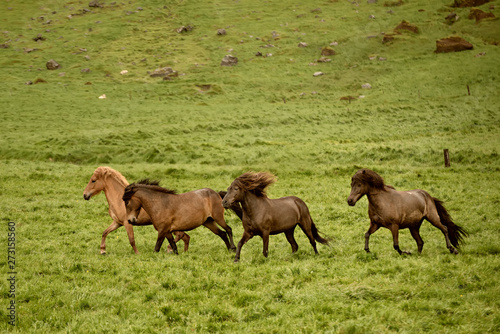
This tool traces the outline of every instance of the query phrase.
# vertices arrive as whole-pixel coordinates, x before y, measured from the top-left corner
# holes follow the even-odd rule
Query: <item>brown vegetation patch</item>
[[[451,36],[453,37],[444,38],[436,41],[436,48],[435,53],[442,53],[455,52],[473,49],[473,45],[467,41],[460,37],[456,36]]]

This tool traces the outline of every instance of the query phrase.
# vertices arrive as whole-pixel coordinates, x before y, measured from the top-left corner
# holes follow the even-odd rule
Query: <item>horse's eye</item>
[[[92,183],[95,183],[97,181],[95,180],[91,180]]]

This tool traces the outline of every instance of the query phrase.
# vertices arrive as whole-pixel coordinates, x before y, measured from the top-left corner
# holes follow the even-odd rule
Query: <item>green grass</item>
[[[1,260],[5,281],[0,286],[0,329],[31,333],[77,332],[268,333],[481,333],[500,331],[499,279],[500,173],[499,24],[495,18],[478,23],[467,19],[469,9],[450,8],[452,1],[407,1],[399,7],[344,1],[324,1],[315,4],[287,1],[147,1],[117,2],[81,15],[88,2],[42,1],[1,2],[0,42],[10,46],[0,50],[0,117],[2,132],[0,139],[0,244],[7,245],[7,222],[16,221],[16,328],[7,323],[9,296],[7,283],[7,251]],[[122,172],[130,182],[145,178],[159,179],[162,185],[183,192],[205,187],[222,190],[244,171],[272,171],[279,181],[268,190],[271,198],[295,194],[305,200],[321,233],[331,238],[331,248],[319,244],[317,257],[302,232],[297,228],[298,252],[293,255],[284,235],[271,236],[268,259],[262,257],[262,240],[256,236],[243,247],[240,264],[233,264],[234,254],[227,252],[221,240],[205,229],[192,230],[190,250],[177,256],[153,252],[156,235],[153,226],[134,228],[139,255],[134,255],[123,227],[107,237],[107,256],[98,255],[102,231],[111,223],[104,194],[85,202],[81,194],[95,168],[106,164]],[[448,253],[441,232],[425,222],[420,232],[426,244],[420,256],[408,231],[400,231],[400,248],[414,252],[412,256],[400,256],[393,250],[390,232],[382,229],[370,237],[371,254],[364,253],[364,233],[368,229],[367,200],[363,199],[353,208],[346,205],[351,176],[361,167],[372,168],[399,190],[421,188],[443,201],[456,222],[471,233],[459,256]],[[456,34],[473,43],[475,50],[449,54],[434,54],[435,40]],[[382,44],[383,33],[390,33],[402,19],[417,25],[422,32],[397,35],[393,43]],[[172,82],[150,77],[147,72],[167,65],[180,73]],[[225,214],[238,242],[244,229],[235,214]],[[330,63],[316,63],[322,48],[336,41]],[[220,60],[229,53],[240,58],[237,67],[220,67]],[[61,70],[47,71],[44,64],[51,58],[62,64]],[[443,19],[454,10],[461,19],[450,27]],[[449,148],[452,167],[444,168],[443,151]],[[183,25],[195,28],[181,35],[174,30]],[[339,98],[360,95],[365,97],[348,102]],[[47,39],[39,43],[31,40],[40,33]],[[227,36],[216,36],[219,28],[227,29]],[[308,48],[298,48],[298,42],[307,42]],[[42,78],[46,83],[24,84]],[[360,88],[366,82],[373,86],[370,90]],[[270,57],[256,57],[258,51]],[[26,54],[25,48],[39,49]],[[326,73],[313,78],[315,71]]]

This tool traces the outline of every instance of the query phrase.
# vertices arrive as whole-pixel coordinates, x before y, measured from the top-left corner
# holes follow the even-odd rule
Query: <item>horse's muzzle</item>
[[[130,219],[128,219],[128,223],[132,225],[136,223],[137,221],[138,220],[134,217]]]
[[[228,202],[229,201],[223,200],[222,202],[222,206],[226,209],[230,208],[230,206]]]
[[[83,198],[86,200],[89,200],[91,198],[91,194],[83,194]]]
[[[355,206],[356,202],[357,201],[352,200],[354,199],[348,198],[347,201],[348,205],[351,206]]]

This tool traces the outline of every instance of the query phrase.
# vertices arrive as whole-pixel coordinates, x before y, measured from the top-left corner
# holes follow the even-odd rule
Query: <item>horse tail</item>
[[[232,211],[242,220],[243,212],[243,211],[239,203],[237,202],[236,202],[232,204],[229,209]],[[226,191],[219,191],[218,193],[222,200],[224,198],[227,193]]]
[[[328,245],[329,245],[329,240],[320,236],[318,230],[316,226],[312,220],[311,218],[311,228],[312,234],[315,240],[323,244]]]
[[[446,226],[448,230],[448,235],[451,243],[454,247],[459,248],[464,242],[464,238],[468,236],[468,232],[463,228],[457,225],[453,222],[451,217],[441,201],[436,198],[433,198],[436,208],[442,224]]]

